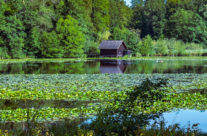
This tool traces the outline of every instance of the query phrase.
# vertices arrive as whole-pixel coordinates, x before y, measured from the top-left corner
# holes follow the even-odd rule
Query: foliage
[[[97,74],[79,74],[75,75],[68,74],[46,75],[21,75],[1,75],[0,80],[0,94],[1,102],[0,117],[2,122],[32,122],[34,121],[40,123],[51,122],[55,123],[65,119],[76,119],[80,117],[93,117],[98,114],[98,116],[97,120],[91,124],[99,123],[104,120],[102,123],[110,123],[103,125],[91,125],[94,127],[85,132],[90,132],[94,134],[99,132],[110,133],[112,129],[116,134],[132,132],[135,133],[141,132],[144,134],[161,132],[166,134],[170,129],[170,132],[175,132],[170,127],[165,129],[159,129],[155,126],[150,126],[150,129],[145,130],[145,125],[149,128],[148,124],[150,119],[159,118],[160,114],[166,111],[171,111],[175,109],[189,109],[206,110],[207,95],[201,90],[205,90],[207,86],[206,81],[206,74],[154,74],[150,75],[146,74],[126,74],[121,75]],[[166,80],[162,80],[162,82],[157,82],[159,78],[169,79],[167,86],[159,86],[166,82]],[[149,76],[151,80],[144,80]],[[127,119],[122,122],[119,119]],[[115,123],[117,118],[119,123]],[[117,112],[116,116],[113,115]],[[85,130],[83,127],[81,130]]]
[[[60,41],[62,43],[60,43],[64,50],[64,56],[67,57],[81,57],[83,54],[83,50],[85,39],[85,38],[78,24],[77,20],[68,15],[66,19],[60,18],[57,23],[57,27],[56,29],[59,35]]]
[[[161,129],[156,123],[151,126],[149,125],[150,120],[156,120],[163,112],[172,108],[170,105],[173,103],[176,104],[172,107],[185,106],[190,107],[194,98],[197,99],[196,96],[203,96],[200,94],[194,94],[196,95],[186,94],[188,95],[182,94],[170,93],[166,91],[168,90],[157,89],[161,87],[163,88],[166,84],[166,80],[162,80],[154,83],[147,79],[139,86],[134,88],[134,90],[127,92],[124,97],[117,97],[104,108],[101,108],[97,115],[95,119],[93,119],[92,123],[84,126],[90,130],[93,130],[95,135],[113,135],[111,134],[118,135],[123,135],[150,134],[154,133],[155,134],[159,133],[164,135],[168,132],[175,133],[173,134],[180,133],[184,133],[186,132],[181,130],[178,125],[173,126],[173,128],[170,127],[165,130],[164,124],[160,124]],[[189,127],[188,133],[199,133],[196,128],[197,124],[192,127],[193,132]],[[205,98],[198,102],[204,104]],[[184,102],[180,105],[179,102]],[[164,104],[169,104],[167,106]]]
[[[13,58],[22,58],[24,57],[23,50],[22,50],[24,46],[24,38],[25,36],[24,27],[20,19],[19,19],[15,16],[11,16],[5,20],[8,22],[5,25],[2,29],[1,31],[2,35],[5,35],[4,41],[9,47],[8,46],[10,56]]]
[[[200,56],[203,54],[204,54],[203,46],[202,44],[190,43],[185,43],[181,41],[173,39],[161,39],[157,41],[153,41],[153,44],[155,48],[156,54],[156,55],[163,56],[163,55],[166,56],[168,55],[169,56]]]
[[[26,47],[25,48],[26,52],[27,50],[27,55],[30,57],[36,57],[34,56],[40,57],[40,45],[41,47],[40,43],[41,45],[40,40],[40,33],[39,29],[35,28],[32,28],[30,33],[29,34],[29,38],[27,39],[30,39],[26,42],[28,42]]]
[[[174,38],[182,40],[185,42],[195,42],[200,43],[198,42],[205,43],[206,41],[206,35],[207,35],[205,22],[203,20],[199,15],[191,11],[180,9],[181,10],[177,10],[176,13],[171,16],[170,17],[166,27],[166,36],[170,38]]]
[[[160,0],[148,0],[144,1],[136,0],[132,0],[132,4],[133,14],[130,24],[132,28],[141,30],[141,37],[145,37],[148,33],[153,39],[157,40],[163,36],[169,38],[175,38],[189,43],[189,42],[206,44],[206,4],[207,4],[205,0],[166,0],[168,1]]]
[[[88,58],[89,57],[95,57],[99,56],[100,50],[99,52],[98,46],[100,46],[96,43],[92,41],[87,41],[86,44],[85,48],[84,46],[84,51]]]
[[[201,56],[203,53],[203,46],[199,44],[193,43],[189,44],[188,44],[186,48],[186,54],[189,55],[194,55]]]
[[[43,32],[41,39],[41,52],[43,57],[48,58],[58,58],[63,57],[63,47],[60,46],[60,39],[59,41],[58,36],[55,31],[53,31],[49,33],[47,32]]]
[[[146,37],[144,36],[150,35],[155,39],[159,39],[162,34],[163,34],[165,22],[165,1],[163,0],[147,0],[145,3],[144,9],[143,12],[143,23],[141,28],[140,29],[142,30],[141,37]]]
[[[131,3],[132,7],[134,8],[139,5],[143,5],[144,4],[144,0],[132,0]]]
[[[110,35],[111,30],[116,26],[121,27],[127,27],[131,16],[131,9],[127,6],[123,0],[116,0],[112,1],[106,0],[85,0],[81,1],[71,0],[49,1],[51,0],[41,1],[37,0],[31,1],[7,1],[1,0],[0,15],[1,22],[0,27],[1,36],[0,37],[0,44],[1,50],[7,51],[0,56],[3,58],[25,58],[23,57],[37,58],[50,57],[48,58],[65,57],[84,57],[85,55],[90,56],[95,56],[99,55],[98,46],[103,39],[107,40]],[[73,28],[77,30],[73,34]],[[71,24],[66,25],[68,20]],[[68,32],[63,31],[63,29],[68,30]],[[51,40],[51,36],[56,37]],[[50,43],[45,43],[50,40]],[[60,26],[64,24],[66,26]],[[13,32],[16,35],[12,35]],[[48,50],[45,48],[49,47]],[[70,27],[71,29],[66,29]]]
[[[0,58],[3,59],[7,59],[11,57],[8,55],[8,53],[7,48],[5,47],[0,47]]]
[[[122,28],[127,27],[130,22],[130,21],[132,14],[132,9],[125,5],[125,2],[121,0],[112,0],[108,1],[110,2],[110,7],[109,11],[111,20],[110,21],[110,27],[112,31],[115,27]]]
[[[137,33],[133,31],[131,31],[126,28],[121,29],[117,27],[115,28],[114,29],[111,36],[110,37],[111,41],[112,39],[115,40],[123,40],[126,44],[129,50],[130,50],[134,53],[138,52],[138,46],[137,48],[139,39],[138,37],[139,37]]]
[[[93,9],[92,16],[92,21],[97,32],[101,32],[102,33],[109,30],[110,19],[109,10],[109,1],[107,0],[93,0],[92,5],[93,3],[93,7],[92,11]]]
[[[167,44],[168,44],[168,40],[158,40],[157,42],[153,43],[155,47],[156,54],[162,56],[170,55],[169,54],[169,50]]]
[[[171,52],[169,47],[167,51],[166,45],[162,44],[159,39],[163,39],[167,38],[180,40],[189,45],[195,43],[201,44],[205,49],[207,41],[206,39],[207,35],[206,30],[207,19],[206,12],[207,2],[204,0],[170,0],[166,1],[162,0],[132,0],[132,4],[131,7],[127,6],[125,0],[84,0],[80,1],[74,0],[46,0],[42,1],[38,0],[29,1],[13,0],[8,1],[0,0],[0,34],[1,32],[0,38],[1,58],[41,58],[46,57],[51,58],[64,57],[62,58],[77,57],[99,57],[99,51],[98,46],[102,40],[124,40],[131,51],[132,49],[132,55],[139,54],[139,50],[140,37],[143,38],[150,34],[153,40],[158,40],[156,43],[156,52],[151,53],[148,55],[203,55],[203,50],[182,46],[179,41],[175,43],[182,47],[182,51]],[[68,21],[71,22],[67,25],[66,25]],[[76,31],[72,32],[74,28]],[[63,30],[68,30],[67,32]]]
[[[142,55],[147,56],[155,54],[154,53],[154,48],[151,37],[149,36],[151,35],[147,35],[143,40],[143,41],[139,43],[139,51]]]

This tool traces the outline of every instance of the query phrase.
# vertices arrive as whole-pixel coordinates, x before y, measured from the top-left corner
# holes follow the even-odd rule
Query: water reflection
[[[77,135],[84,134],[84,132],[79,132],[80,130],[78,126],[80,123],[84,121],[83,119],[71,120],[65,119],[64,121],[48,122],[41,123],[33,122],[23,122],[15,123],[11,122],[5,123],[0,123],[0,135],[11,136],[73,136]]]
[[[103,74],[107,73],[110,74],[124,73],[126,70],[128,64],[127,61],[121,60],[100,60],[100,72]]]
[[[181,109],[183,110],[178,110],[176,111],[163,113],[163,116],[162,116],[166,123],[166,126],[169,126],[174,124],[178,124],[182,127],[188,127],[189,123],[190,125],[197,124],[198,124],[198,128],[203,132],[207,133],[207,111],[188,110]]]
[[[24,109],[32,108],[35,109],[48,108],[46,107],[55,108],[78,108],[82,106],[86,107],[90,104],[94,103],[98,103],[100,101],[75,101],[57,100],[26,100],[22,99],[16,100],[0,99],[0,110],[14,110],[19,108]]]
[[[41,62],[43,63],[37,62],[16,63],[10,64],[0,64],[0,73],[3,74],[95,74],[104,73],[102,74],[109,73],[111,74],[116,73],[123,73],[127,74],[138,73],[144,73],[148,74],[155,73],[206,73],[207,71],[207,60],[196,59],[194,60],[176,60],[172,59],[166,60],[159,60],[153,59],[151,60],[90,60],[86,61],[66,62]]]
[[[14,123],[10,122],[6,123],[0,123],[0,135],[16,136],[71,136],[87,135],[94,136],[96,135],[101,136],[105,134],[103,133],[98,135],[98,134],[93,131],[89,130],[86,128],[80,128],[80,124],[87,121],[85,119],[81,119],[71,120],[65,119],[61,121],[51,122],[38,123],[36,122],[24,122]],[[159,134],[163,136],[171,135],[182,136],[186,135],[193,136],[206,136],[205,117],[203,120],[199,119],[193,126],[193,122],[188,123],[190,122],[188,120],[184,120],[186,119],[185,115],[190,112],[196,112],[198,113],[192,115],[196,116],[195,115],[199,116],[204,117],[204,114],[198,111],[181,110],[179,114],[182,115],[173,123],[168,123],[169,120],[173,120],[174,118],[174,112],[168,113],[164,113],[164,118],[163,118],[159,121],[154,122],[147,126],[143,129],[139,128],[139,129],[134,131],[134,135],[137,136],[141,135],[144,136],[158,135]],[[119,136],[125,136],[124,132],[123,134],[119,134]],[[106,126],[102,126],[103,132]],[[199,121],[201,125],[196,125]],[[126,129],[124,125],[122,129]],[[184,119],[181,118],[184,117]],[[179,124],[174,124],[177,123]]]

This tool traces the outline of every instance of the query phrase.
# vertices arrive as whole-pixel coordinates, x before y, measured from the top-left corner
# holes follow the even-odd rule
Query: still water
[[[207,73],[207,60],[197,59],[192,60],[190,59],[183,60],[175,59],[151,59],[149,60],[98,60],[78,61],[56,62],[30,62],[20,63],[0,64],[0,74],[107,74],[146,74],[161,73],[165,74],[188,73],[204,74]],[[20,135],[23,133],[28,133],[30,129],[36,128],[40,128],[41,134],[46,135],[46,132],[53,133],[53,135],[73,135],[73,132],[76,132],[80,124],[84,123],[89,124],[93,122],[93,118],[91,119],[80,119],[72,121],[70,120],[65,120],[54,122],[49,122],[30,124],[25,124],[28,122],[21,123],[17,123],[7,122],[9,123],[0,122],[0,130],[8,130],[14,134]],[[155,122],[164,121],[166,127],[177,124],[182,128],[187,128],[195,124],[197,128],[203,135],[207,135],[207,111],[192,110],[184,109],[178,109],[174,111],[165,112],[160,114],[158,118],[149,120],[142,120],[145,122],[149,122],[151,125]],[[22,108],[40,108],[40,104],[42,108],[52,107],[57,108],[71,108],[83,106],[86,106],[90,103],[97,103],[95,102],[86,102],[72,101],[72,102],[57,100],[39,100],[28,102],[32,104],[30,106],[26,105],[24,100],[0,100],[1,110],[8,110]]]
[[[198,128],[203,132],[207,133],[207,111],[190,110],[176,110],[178,111],[171,112],[167,112],[163,114],[163,117],[166,122],[166,125],[169,126],[174,124],[178,124],[182,127],[184,128],[188,127],[188,125],[198,124]]]
[[[69,62],[71,61],[65,62],[34,62],[18,63],[4,64],[0,64],[0,73],[3,74],[101,74],[110,73],[108,74],[124,73],[126,74],[145,73],[149,74],[154,73],[199,73],[197,74],[207,73],[207,60],[197,59],[192,60],[188,59],[184,60],[174,59],[152,59],[150,60],[95,60],[81,61]]]
[[[151,129],[151,128],[155,123],[158,124],[162,122],[164,123],[164,127],[168,128],[173,127],[176,125],[180,126],[178,127],[185,130],[189,128],[193,128],[198,131],[199,131],[204,134],[207,135],[207,111],[189,110],[182,109],[178,109],[173,111],[167,112],[165,112],[161,114],[157,117],[153,119],[148,119],[142,121],[147,123],[145,124],[143,124],[149,126],[146,128]],[[90,125],[95,119],[96,121],[96,117],[94,117],[94,118],[86,120],[81,124],[87,125]],[[158,126],[160,127],[159,124]],[[140,123],[142,123],[141,121]],[[149,121],[149,125],[148,123]]]
[[[207,117],[207,111],[185,110],[175,110],[177,111],[167,112],[161,114],[155,119],[145,119],[147,120],[141,119],[141,120],[140,124],[148,126],[147,127],[147,129],[142,131],[143,132],[160,132],[166,129],[166,133],[168,128],[172,128],[178,125],[180,129],[178,130],[185,132],[189,131],[188,130],[189,127],[191,131],[193,130],[198,133],[202,136],[206,136],[207,134],[207,120],[206,115]],[[4,131],[5,130],[9,132],[11,134],[17,136],[22,135],[26,135],[31,136],[30,131],[34,132],[36,131],[43,136],[47,136],[46,132],[52,136],[71,136],[76,135],[80,128],[84,130],[84,128],[86,132],[90,132],[90,129],[87,129],[90,124],[96,119],[94,118],[91,119],[82,119],[70,120],[66,119],[62,121],[51,122],[35,123],[30,122],[18,123],[14,123],[10,122],[6,123],[1,122],[0,125],[0,129]],[[158,127],[153,128],[153,124],[155,123],[155,121]],[[164,125],[165,129],[159,127],[164,127],[159,123],[164,123]],[[107,126],[103,126],[103,130],[106,129]],[[180,135],[178,134],[178,136],[182,136]]]

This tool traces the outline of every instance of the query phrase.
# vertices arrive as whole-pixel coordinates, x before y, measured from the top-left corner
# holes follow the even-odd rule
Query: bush
[[[202,55],[204,50],[203,49],[203,45],[194,43],[188,43],[186,47],[186,55],[191,56],[201,56]]]
[[[156,54],[157,55],[163,55],[174,56],[178,56],[185,55],[186,49],[186,44],[181,41],[180,41],[173,39],[166,39],[162,40],[159,40],[154,43]]]
[[[58,36],[55,31],[51,31],[53,32],[43,32],[41,39],[41,44],[42,42],[41,48],[41,52],[43,57],[50,58],[60,58],[62,57],[64,52],[63,47],[60,46],[60,42],[58,38]]]
[[[92,41],[88,40],[87,42],[86,40],[86,44],[84,48],[84,52],[87,56],[88,57],[95,57],[99,56],[100,52],[100,50],[98,48],[99,45],[96,43]]]
[[[7,47],[0,47],[0,59],[6,59],[10,58],[10,57],[7,52],[8,52],[6,48]]]
[[[169,50],[167,44],[168,41],[166,40],[159,40],[153,44],[156,44],[154,45],[155,49],[156,55],[163,56],[165,56],[169,54]]]
[[[154,54],[155,52],[152,39],[150,36],[151,35],[147,35],[143,40],[141,43],[140,41],[138,45],[139,47],[139,51],[142,55],[147,56],[155,55]]]
[[[169,55],[174,56],[180,56],[185,54],[185,45],[182,41],[173,39],[171,39],[167,40],[168,45],[167,43],[167,45],[169,50]]]
[[[134,55],[136,55],[136,57],[141,57],[142,55],[142,54],[138,52]]]
[[[72,57],[70,58],[80,57],[84,55],[84,49],[83,51],[85,40],[85,36],[82,32],[77,20],[72,17],[68,15],[64,20],[64,18],[60,18],[57,23],[56,29],[57,33],[59,36],[60,41],[60,45],[63,47],[64,51],[64,57]]]
[[[156,55],[163,56],[187,56],[185,55],[192,56],[201,56],[203,54],[204,50],[203,51],[203,46],[202,44],[190,43],[185,43],[179,40],[171,39],[160,39],[162,40],[154,41],[153,44],[154,48],[155,46]]]

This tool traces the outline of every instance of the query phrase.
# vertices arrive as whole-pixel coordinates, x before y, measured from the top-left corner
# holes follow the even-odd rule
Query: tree
[[[143,6],[142,5],[144,4],[144,0],[131,0],[131,4],[132,8],[134,8],[139,5]]]
[[[141,5],[137,5],[137,6],[133,8],[133,14],[131,19],[130,26],[131,27],[135,29],[140,29],[141,31],[143,24],[143,20],[144,16],[143,18],[144,7]]]
[[[125,28],[121,29],[117,27],[115,28],[114,29],[111,36],[110,37],[111,40],[124,40],[124,41],[127,45],[128,49],[132,51],[135,55],[138,51],[138,47],[137,47],[139,40],[138,42],[139,37],[135,32],[128,30],[130,29]]]
[[[167,0],[166,7],[166,17],[168,20],[170,16],[174,14],[177,10],[181,9],[190,10],[194,12],[196,12],[195,9],[196,11],[195,1],[198,1],[196,0]]]
[[[12,58],[23,58],[25,56],[23,52],[24,43],[24,39],[26,35],[25,36],[24,27],[20,19],[19,19],[15,16],[10,16],[6,18],[6,22],[7,22],[4,27],[1,28],[1,33],[4,37],[0,39],[4,39],[4,44],[6,44],[7,45],[8,53]]]
[[[168,46],[167,42],[170,42],[168,40],[160,39],[155,43],[155,48],[156,54],[161,56],[165,55],[169,55],[169,50],[167,44]]]
[[[126,27],[128,26],[130,19],[131,21],[132,12],[131,8],[128,7],[123,0],[110,0],[110,7],[109,11],[110,15],[110,28],[114,28],[117,27],[121,28]]]
[[[41,44],[40,39],[40,30],[38,28],[34,27],[35,28],[32,28],[27,38],[26,45],[24,48],[27,56],[32,57],[41,57],[40,48]]]
[[[163,33],[165,22],[165,4],[164,0],[146,0],[144,9],[143,14],[142,22],[143,20],[141,31],[142,29],[141,36],[142,37],[144,37],[149,34],[150,35],[155,39],[159,39],[160,37]]]
[[[205,21],[207,25],[207,1],[205,0],[194,0],[194,6],[196,7],[196,11]]]
[[[174,38],[182,40],[185,42],[194,42],[198,43],[201,42],[206,43],[207,31],[207,29],[204,20],[197,14],[193,12],[188,10],[180,9],[181,10],[177,10],[177,12],[170,17],[167,23],[165,33],[168,38]]]
[[[66,19],[61,18],[58,20],[56,30],[59,35],[60,41],[60,45],[63,47],[64,51],[64,57],[79,57],[83,56],[84,51],[83,50],[85,39],[85,38],[82,32],[81,33],[81,29],[78,25],[78,24],[77,20],[76,20],[69,15],[68,15]]]
[[[9,57],[8,54],[5,38],[6,38],[6,35],[3,33],[5,29],[6,24],[6,20],[5,20],[6,18],[4,14],[6,9],[6,2],[5,4],[4,0],[0,0],[0,6],[1,4],[0,9],[0,58],[7,58]]]
[[[60,40],[59,42],[58,36],[55,31],[51,31],[53,32],[43,32],[42,36],[41,37],[41,53],[43,57],[50,58],[58,58],[63,57],[64,50],[63,49],[60,45]]]
[[[93,6],[92,13],[92,21],[95,28],[97,32],[101,32],[102,33],[109,30],[110,21],[109,10],[109,0],[93,0],[92,2]]]
[[[151,39],[150,35],[147,35],[143,40],[143,41],[139,43],[139,51],[142,55],[147,56],[155,54],[154,53],[154,47],[152,43],[152,39]]]

